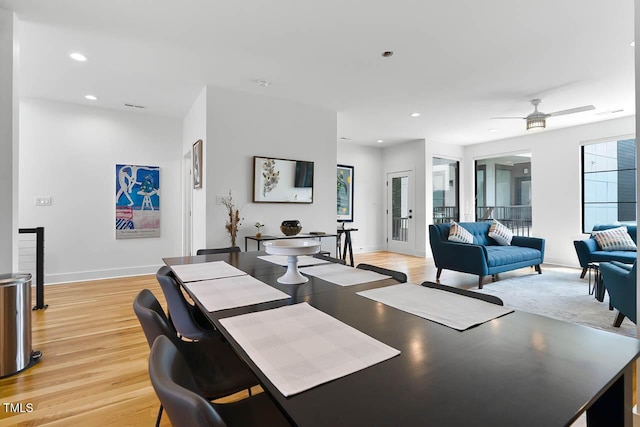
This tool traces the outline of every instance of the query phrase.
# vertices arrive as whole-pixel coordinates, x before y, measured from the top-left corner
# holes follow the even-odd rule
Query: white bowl
[[[285,255],[289,256],[294,255],[307,255],[319,252],[320,248],[320,242],[316,240],[290,239],[281,239],[283,240],[264,241],[263,244],[267,253],[274,255]]]

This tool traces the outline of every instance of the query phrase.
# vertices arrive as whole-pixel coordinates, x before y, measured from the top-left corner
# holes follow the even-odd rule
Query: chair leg
[[[161,420],[163,411],[163,408],[162,403],[159,408],[159,409],[156,422],[156,427],[159,427],[160,425]]]
[[[585,276],[588,270],[588,267],[584,267],[582,270],[582,272],[580,276],[580,277],[582,280]]]
[[[480,275],[479,276],[478,285],[479,289],[482,289],[483,287],[483,282],[484,276]]]
[[[439,280],[441,275],[442,269],[443,268],[439,268],[437,269],[436,280]]]
[[[618,312],[613,324],[614,327],[620,327],[625,317],[625,315],[620,312]]]
[[[539,264],[535,266],[535,268],[538,273],[538,274],[542,274],[541,266]]]

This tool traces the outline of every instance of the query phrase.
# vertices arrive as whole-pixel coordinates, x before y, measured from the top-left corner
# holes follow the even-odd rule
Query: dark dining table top
[[[209,313],[195,300],[202,310],[256,374],[263,387],[295,425],[305,426],[559,426],[571,424],[623,375],[630,375],[632,362],[640,355],[640,341],[630,338],[521,311],[517,311],[461,332],[360,296],[355,292],[397,283],[392,279],[352,286],[342,287],[311,276],[309,282],[301,285],[283,285],[276,282],[286,268],[257,258],[258,252],[168,258],[163,259],[167,265],[223,260],[289,295],[289,299]],[[305,302],[372,337],[401,351],[400,355],[363,370],[289,397],[283,396],[272,384],[219,322],[221,318]]]

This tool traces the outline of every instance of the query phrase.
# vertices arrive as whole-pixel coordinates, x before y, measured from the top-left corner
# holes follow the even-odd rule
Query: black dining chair
[[[171,422],[174,427],[229,427],[240,426],[244,427],[255,426],[288,426],[291,425],[266,393],[261,393],[233,403],[223,404],[212,403],[204,397],[187,362],[170,339],[165,336],[159,336],[152,345],[149,358],[149,374],[152,385]]]
[[[241,251],[240,247],[236,246],[231,246],[233,247],[216,248],[206,249],[198,249],[197,251],[197,255],[219,254],[226,253],[234,253],[241,252]]]
[[[369,264],[361,263],[355,268],[376,272],[381,274],[390,276],[396,280],[401,283],[406,283],[408,279],[406,274],[402,272],[392,270],[376,266]]]
[[[163,291],[168,307],[169,318],[180,335],[191,340],[197,340],[220,337],[219,333],[214,327],[206,318],[199,308],[189,302],[184,295],[171,269],[166,266],[162,266],[155,275]]]
[[[344,265],[346,264],[346,261],[342,259],[336,258],[323,254],[317,253],[319,254],[314,254],[313,257],[319,259],[327,261]]]
[[[177,332],[171,324],[157,299],[150,290],[144,289],[138,293],[133,302],[133,309],[141,325],[150,348],[158,336],[165,336],[170,339],[187,362],[202,393],[208,400],[212,400],[246,390],[251,394],[251,387],[258,384],[257,379],[248,367],[235,353],[228,343],[219,338],[215,338],[198,341],[184,341],[179,338]],[[163,408],[161,404],[157,417],[156,426],[160,423]]]
[[[494,304],[502,306],[504,305],[502,300],[498,297],[468,290],[426,281],[420,285],[430,288],[442,290],[449,292],[458,294],[464,296],[481,300]]]

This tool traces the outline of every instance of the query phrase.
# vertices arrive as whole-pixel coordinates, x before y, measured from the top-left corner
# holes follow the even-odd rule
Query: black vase
[[[296,220],[284,220],[281,225],[280,228],[283,234],[287,236],[293,236],[299,234],[302,229],[302,227],[300,221]]]

